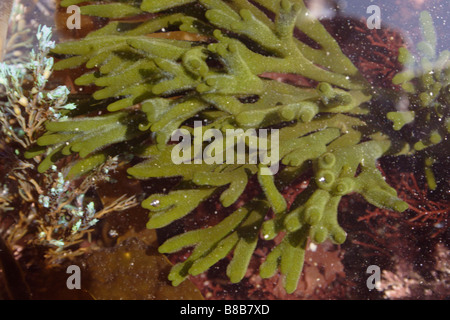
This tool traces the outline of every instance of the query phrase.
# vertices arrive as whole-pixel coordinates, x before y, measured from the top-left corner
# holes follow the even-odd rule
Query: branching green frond
[[[436,37],[430,28],[430,17],[423,13],[424,43],[418,47],[423,54],[419,74],[407,49],[400,50],[399,60],[408,67],[393,79],[411,96],[410,110],[388,110],[382,114],[371,104],[374,93],[333,37],[309,11],[302,0],[193,0],[93,1],[63,0],[62,7],[80,3],[84,14],[110,18],[109,24],[79,40],[58,44],[54,50],[58,69],[85,67],[87,71],[75,81],[77,85],[94,87],[93,98],[101,102],[89,108],[79,108],[72,113],[78,117],[46,124],[47,132],[37,141],[40,146],[48,147],[47,156],[39,168],[44,170],[60,157],[78,153],[81,159],[72,166],[73,175],[85,173],[127,148],[136,161],[127,174],[138,179],[157,179],[175,177],[179,179],[166,194],[150,194],[141,205],[150,211],[148,228],[161,228],[192,213],[201,203],[217,196],[223,206],[236,210],[216,225],[187,232],[167,240],[159,249],[165,254],[188,247],[194,248],[189,258],[173,267],[169,277],[175,286],[189,275],[198,275],[228,255],[233,256],[226,272],[233,283],[243,278],[258,240],[272,239],[281,234],[285,236],[267,257],[260,269],[262,277],[270,277],[279,269],[285,280],[285,288],[289,293],[295,290],[301,274],[308,239],[319,244],[329,239],[334,243],[344,243],[347,234],[338,223],[338,206],[343,196],[357,192],[373,205],[403,212],[407,206],[386,182],[377,167],[377,160],[386,154],[399,153],[399,146],[409,145],[411,150],[427,152],[447,138],[448,124],[449,53],[436,53]],[[411,124],[427,128],[433,122],[431,133],[421,140],[397,142],[392,132],[401,133]],[[294,180],[309,172],[309,185],[290,204],[285,195]],[[301,87],[282,81],[286,75],[295,76],[309,84]],[[384,129],[385,117],[393,122],[393,128]],[[185,40],[174,40],[172,31],[185,36]],[[303,41],[294,36],[299,31],[310,39]],[[91,116],[93,110],[101,115]]]
[[[234,247],[234,253],[233,258],[227,270],[227,274],[233,282],[239,282],[244,276],[257,242],[258,238],[258,231],[268,207],[262,202],[251,202],[233,213],[215,226],[209,228],[192,231],[167,240],[158,250],[163,253],[168,253],[177,251],[184,247],[195,246],[195,249],[187,260],[174,266],[169,276],[169,278],[175,285],[183,281],[189,274],[196,275],[202,273],[217,262],[225,257]]]
[[[77,152],[82,159],[95,152],[108,146],[122,142],[129,141],[143,134],[135,126],[146,122],[145,115],[141,112],[120,112],[112,114],[103,116],[69,120],[64,120],[57,122],[47,122],[46,129],[50,132],[37,139],[38,146],[52,146],[52,151],[47,156],[46,160],[41,163],[39,167],[40,172],[46,172],[53,162],[51,158],[59,154],[66,156]]]

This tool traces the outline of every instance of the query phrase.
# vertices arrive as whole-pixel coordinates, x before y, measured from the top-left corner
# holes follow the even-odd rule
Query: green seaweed
[[[166,194],[151,194],[141,205],[150,211],[147,228],[161,228],[191,213],[201,203],[217,195],[223,207],[233,207],[234,211],[217,225],[197,229],[174,237],[161,244],[159,252],[168,253],[187,247],[195,247],[187,260],[174,266],[168,277],[176,286],[188,276],[200,274],[230,253],[235,252],[226,272],[232,282],[239,282],[244,276],[257,242],[272,239],[281,233],[285,234],[281,243],[272,250],[261,267],[261,276],[270,277],[279,269],[285,280],[287,292],[295,291],[301,272],[308,239],[320,244],[328,239],[339,244],[345,241],[346,233],[338,224],[338,206],[341,198],[351,193],[361,194],[369,203],[381,208],[404,212],[408,207],[387,183],[377,167],[377,159],[398,149],[398,141],[368,121],[374,110],[361,108],[374,98],[370,86],[320,22],[310,14],[303,1],[298,0],[242,0],[112,1],[89,1],[81,8],[84,14],[112,18],[106,26],[91,33],[82,40],[58,44],[52,53],[63,58],[54,65],[58,69],[75,68],[84,65],[91,70],[75,80],[77,85],[96,85],[95,99],[109,101],[102,115],[91,117],[88,110],[76,118],[47,124],[47,133],[38,140],[39,145],[51,147],[48,155],[39,168],[44,172],[55,158],[76,153],[82,159],[72,167],[72,175],[82,174],[105,161],[105,153],[114,156],[125,149],[112,146],[131,143],[137,138],[144,147],[132,149],[135,157],[142,160],[127,171],[130,176],[140,179],[179,177],[179,182]],[[263,163],[196,163],[197,156],[209,148],[201,133],[192,128],[192,120],[202,121],[203,130],[212,129],[224,134],[229,130],[279,128],[279,173],[267,176],[268,166]],[[448,53],[442,53],[434,65],[434,76],[422,73],[420,90],[410,81],[418,75],[407,69],[393,80],[417,98],[417,108],[429,110],[431,122],[442,109],[441,96],[448,101]],[[387,111],[384,118],[393,122],[394,131],[400,131],[424,115],[420,110],[413,109],[406,112]],[[173,163],[171,156],[177,146],[169,141],[178,128],[194,134],[194,140],[188,141],[183,163]],[[292,204],[287,204],[282,190],[307,171],[312,172],[312,178],[306,190],[300,193]],[[429,16],[422,14],[426,40],[421,47],[428,56],[422,60],[422,68],[427,70],[430,59],[436,57],[435,38],[429,28]],[[269,78],[269,73],[298,75],[316,84],[310,87],[298,87]],[[169,31],[181,31],[198,35],[198,40],[183,41],[149,36]],[[413,147],[419,151],[442,140],[442,127]],[[236,207],[252,181],[257,181],[262,191]],[[238,158],[237,142],[227,145],[225,140],[215,138],[214,145],[225,145],[233,160]],[[273,132],[266,137],[256,136],[254,142],[272,152],[276,147],[270,143]],[[158,14],[146,20],[113,20],[142,13]],[[311,46],[293,36],[296,28],[318,46]],[[399,59],[407,65],[410,59],[407,51],[402,49]],[[65,0],[63,6],[82,2]],[[250,138],[242,137],[248,146],[253,145]],[[200,141],[201,150],[196,150],[195,141]]]
[[[393,79],[393,84],[400,85],[406,94],[397,100],[397,105],[407,105],[407,110],[388,111],[386,117],[392,121],[394,130],[398,132],[396,136],[397,149],[402,153],[413,154],[423,159],[428,186],[432,189],[436,189],[437,185],[435,176],[431,167],[435,161],[448,155],[435,149],[443,147],[439,144],[448,142],[449,129],[445,124],[450,116],[448,107],[450,99],[450,51],[446,50],[439,53],[437,49],[437,38],[430,12],[423,11],[420,16],[420,21],[423,40],[418,43],[415,57],[407,48],[400,48],[398,60],[404,65],[404,70],[396,75]],[[411,134],[411,126],[420,129],[420,134]]]

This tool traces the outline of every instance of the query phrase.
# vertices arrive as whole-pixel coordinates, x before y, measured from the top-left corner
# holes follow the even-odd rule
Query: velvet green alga
[[[449,131],[448,120],[449,74],[448,51],[437,58],[435,39],[427,13],[422,14],[422,22],[428,26],[422,46],[427,53],[421,69],[413,68],[413,60],[404,48],[399,60],[410,67],[393,79],[412,99],[410,110],[398,112],[393,105],[383,111],[382,123],[389,123],[386,130],[374,123],[368,103],[375,97],[372,88],[320,22],[310,14],[303,1],[289,0],[179,0],[105,1],[63,0],[62,7],[82,3],[81,14],[112,19],[107,25],[79,40],[58,44],[52,52],[61,59],[55,66],[58,70],[86,66],[87,71],[75,81],[77,85],[97,88],[90,103],[80,105],[63,119],[46,124],[47,133],[38,140],[39,147],[46,148],[47,156],[38,169],[45,171],[58,159],[76,153],[80,156],[67,175],[72,178],[83,175],[113,156],[124,155],[142,160],[128,170],[130,176],[139,179],[179,177],[179,181],[167,194],[151,194],[141,205],[150,211],[147,228],[162,228],[191,213],[201,203],[217,195],[223,207],[236,207],[235,211],[214,226],[202,226],[169,239],[158,248],[161,253],[172,253],[187,247],[193,248],[189,258],[173,267],[169,277],[175,286],[188,276],[200,274],[232,252],[233,256],[226,273],[232,282],[242,281],[258,241],[271,240],[282,233],[283,239],[269,254],[260,268],[261,277],[271,277],[280,269],[287,292],[295,291],[301,273],[308,239],[318,244],[328,240],[341,245],[346,239],[346,233],[338,224],[338,206],[342,198],[351,193],[358,193],[374,206],[402,212],[409,207],[387,183],[377,167],[377,160],[387,154],[415,154],[444,141]],[[274,128],[279,129],[279,172],[274,175],[261,174],[268,168],[265,164],[201,163],[175,163],[170,159],[175,144],[170,141],[173,133],[181,127],[194,135],[193,120],[202,121],[203,130],[214,129],[225,134],[226,130]],[[312,172],[311,180],[305,190],[289,204],[281,193],[306,172]],[[407,135],[389,135],[393,131],[400,132],[407,125],[416,122],[428,129],[430,122],[441,122],[440,126],[418,140]],[[309,81],[311,86],[300,87],[276,80],[268,74],[295,74]],[[182,30],[196,40],[181,40],[153,35]],[[256,181],[262,191],[240,203],[251,182]],[[311,47],[294,36],[294,30],[299,30],[317,45]],[[275,148],[257,136],[258,142]],[[190,159],[196,157],[193,147]],[[431,171],[429,181],[434,179]]]

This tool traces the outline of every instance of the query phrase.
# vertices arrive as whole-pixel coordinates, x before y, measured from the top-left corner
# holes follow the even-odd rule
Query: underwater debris
[[[401,260],[396,262],[394,271],[384,270],[378,290],[383,294],[384,298],[392,300],[419,299],[425,300],[446,299],[449,294],[450,271],[448,258],[449,254],[448,248],[443,244],[437,244],[435,249],[436,253],[433,262],[436,266],[426,280],[423,275],[414,270],[414,266]]]
[[[47,133],[37,139],[37,144],[51,150],[39,167],[40,173],[49,170],[55,159],[76,154],[81,158],[70,167],[69,178],[80,177],[100,166],[109,158],[125,153],[143,161],[127,170],[131,176],[141,179],[178,177],[179,181],[168,193],[151,195],[141,203],[150,213],[148,228],[161,228],[189,214],[204,201],[220,194],[220,204],[234,210],[215,226],[203,226],[169,239],[160,246],[160,252],[171,253],[186,247],[194,247],[190,257],[172,268],[169,278],[175,286],[191,275],[200,274],[230,253],[235,252],[226,272],[233,283],[243,279],[257,243],[284,234],[283,241],[270,252],[260,269],[261,277],[269,278],[280,268],[287,293],[295,290],[302,270],[307,241],[343,243],[347,235],[338,222],[338,206],[341,198],[351,193],[358,193],[375,206],[402,212],[409,207],[386,182],[377,167],[377,160],[386,154],[399,153],[397,135],[383,129],[389,118],[399,130],[413,118],[415,128],[430,128],[429,123],[413,113],[402,124],[397,110],[380,118],[375,107],[368,102],[376,101],[375,92],[319,21],[310,15],[303,1],[221,1],[217,0],[157,1],[145,0],[141,2],[85,1],[80,11],[86,15],[112,18],[108,24],[79,41],[60,43],[52,51],[59,59],[54,68],[65,69],[86,66],[89,70],[75,81],[76,85],[98,86],[91,109],[77,108],[63,120],[46,123]],[[174,145],[169,143],[172,133],[181,128],[190,131],[192,119],[204,121],[206,128],[220,130],[277,127],[280,133],[279,143],[281,170],[276,176],[262,176],[264,166],[251,164],[173,164],[171,155]],[[288,205],[282,193],[298,176],[311,171],[310,184]],[[261,76],[269,73],[294,74],[314,82],[314,87],[298,87]],[[426,79],[426,90],[435,93],[448,87],[448,60],[444,54],[438,72],[442,76],[430,82]],[[448,134],[446,103],[438,131],[424,138],[424,145],[440,144]],[[147,36],[170,31],[181,31],[202,36],[198,40],[184,41]],[[262,191],[242,202],[251,181],[256,181]],[[297,28],[319,47],[314,48],[293,36]],[[421,108],[433,105],[423,94],[419,94]],[[61,5],[82,4],[76,0],[64,0]],[[132,20],[133,16],[155,14],[146,19]],[[398,60],[406,62],[404,49]],[[402,88],[408,93],[408,78]],[[401,82],[404,73],[393,78]],[[276,19],[270,19],[266,12],[273,14]],[[102,114],[90,116],[94,110]]]
[[[113,248],[105,248],[98,250],[93,254],[89,254],[83,259],[84,271],[96,281],[89,281],[87,285],[87,290],[91,294],[98,300],[166,300],[170,299],[175,300],[200,300],[202,297],[198,290],[192,283],[186,282],[177,287],[173,287],[167,278],[171,265],[166,257],[158,253],[155,245],[156,241],[149,245],[143,241],[130,235]]]

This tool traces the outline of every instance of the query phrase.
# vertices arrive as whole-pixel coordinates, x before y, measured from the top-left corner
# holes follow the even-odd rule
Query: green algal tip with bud
[[[270,277],[279,269],[284,278],[286,291],[294,292],[301,274],[308,239],[320,244],[328,239],[337,244],[343,243],[347,235],[338,222],[338,206],[342,198],[351,193],[359,193],[370,203],[381,208],[403,211],[408,207],[387,183],[377,167],[377,160],[397,146],[387,135],[375,134],[370,122],[364,122],[362,105],[371,100],[370,86],[320,22],[310,14],[302,0],[223,1],[219,0],[139,1],[90,1],[64,0],[62,6],[82,3],[81,12],[87,15],[112,18],[107,25],[78,41],[60,43],[52,51],[60,59],[55,65],[56,70],[85,66],[88,70],[74,82],[78,85],[98,87],[88,107],[69,108],[74,116],[60,121],[46,123],[47,133],[38,139],[37,144],[50,150],[38,169],[45,173],[55,160],[76,153],[81,158],[72,166],[69,177],[78,177],[100,166],[109,158],[121,155],[133,155],[144,160],[127,170],[130,176],[140,179],[178,177],[179,181],[168,193],[150,195],[141,205],[150,211],[147,228],[162,228],[189,214],[205,201],[217,195],[223,207],[236,205],[254,181],[260,185],[261,192],[248,199],[218,224],[183,233],[166,241],[158,250],[168,254],[189,246],[194,249],[187,259],[172,268],[169,278],[176,286],[190,275],[200,274],[233,252],[227,274],[233,283],[243,279],[258,241],[272,239],[283,233],[285,238],[269,254],[260,269],[261,276]],[[202,121],[205,130],[212,129],[225,134],[227,130],[279,128],[279,153],[280,171],[275,175],[264,175],[265,166],[260,164],[196,163],[195,137],[190,143],[187,156],[191,163],[174,164],[171,156],[176,145],[167,142],[177,129],[195,132],[189,124],[193,120]],[[430,77],[424,74],[424,91],[431,99],[417,94],[417,108],[435,111],[436,96],[449,84],[440,78],[447,74],[439,69]],[[311,183],[290,204],[285,199],[282,191],[305,172],[312,172]],[[400,114],[394,112],[386,115],[399,133],[422,114],[414,109]],[[317,87],[298,87],[268,78],[269,73],[294,74],[315,82]],[[181,31],[196,35],[197,40],[185,41],[148,36],[168,31]],[[406,92],[416,92],[411,80],[416,76],[415,71],[406,71],[395,78],[395,83],[402,84]],[[318,45],[312,46],[294,37],[294,29],[298,29]],[[147,13],[158,13],[150,18],[133,21],[123,19]],[[398,59],[410,63],[410,54],[402,49]],[[429,50],[421,67],[427,67],[434,50]],[[269,137],[256,137],[257,145],[266,144]],[[439,143],[439,137],[435,134],[430,137],[430,143]],[[447,66],[442,54],[436,65]],[[425,31],[432,49],[434,37]],[[95,109],[101,116],[88,116]],[[425,13],[421,21],[429,24]],[[272,13],[275,19],[270,19],[266,12]],[[216,146],[226,141],[217,139]],[[230,149],[236,153],[234,141]]]

